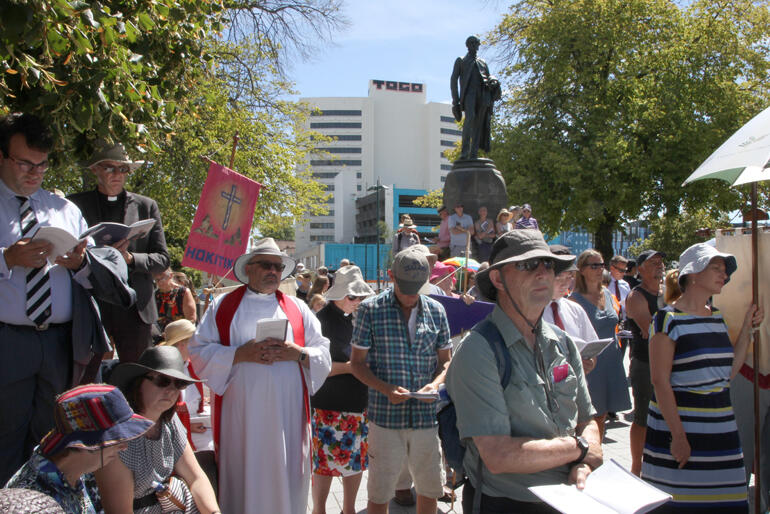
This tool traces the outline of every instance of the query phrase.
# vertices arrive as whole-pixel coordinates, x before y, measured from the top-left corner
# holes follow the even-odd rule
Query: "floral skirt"
[[[367,469],[368,465],[368,444],[367,440],[368,428],[366,413],[342,412],[329,410],[313,409],[312,427],[313,431],[313,472],[320,475],[333,476],[348,476],[357,474]]]

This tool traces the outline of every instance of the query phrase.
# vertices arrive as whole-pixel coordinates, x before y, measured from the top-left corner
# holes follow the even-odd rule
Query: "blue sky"
[[[289,73],[301,97],[336,96],[367,96],[369,79],[377,79],[425,83],[428,101],[449,102],[451,98],[449,90],[449,79],[455,58],[465,54],[464,40],[471,34],[483,35],[498,24],[509,3],[499,0],[348,0],[343,8],[351,24],[348,28],[335,34],[333,44],[320,49],[310,61],[294,63]],[[496,75],[500,65],[495,63],[490,48],[482,46],[479,54],[488,61],[492,73]]]

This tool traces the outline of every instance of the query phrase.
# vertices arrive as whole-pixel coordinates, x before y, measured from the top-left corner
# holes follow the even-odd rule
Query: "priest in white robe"
[[[221,412],[215,437],[218,442],[219,498],[224,513],[305,514],[312,471],[308,398],[320,388],[331,369],[328,339],[322,335],[319,322],[304,302],[277,290],[282,280],[294,270],[295,261],[280,251],[271,237],[259,241],[251,251],[237,259],[233,269],[235,277],[247,286],[217,298],[205,314],[189,348],[194,367],[214,393],[221,396]],[[285,340],[257,337],[257,321],[263,319],[289,319]]]

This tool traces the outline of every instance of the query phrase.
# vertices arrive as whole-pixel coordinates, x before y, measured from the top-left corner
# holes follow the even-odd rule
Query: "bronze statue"
[[[469,52],[463,57],[458,57],[455,62],[450,82],[453,103],[452,110],[454,117],[458,122],[462,120],[462,112],[465,112],[465,120],[462,133],[462,147],[460,160],[477,159],[479,149],[490,152],[490,131],[493,103],[501,98],[501,90],[499,82],[496,78],[490,75],[488,67],[485,61],[476,55],[481,42],[476,36],[469,36],[465,42]]]

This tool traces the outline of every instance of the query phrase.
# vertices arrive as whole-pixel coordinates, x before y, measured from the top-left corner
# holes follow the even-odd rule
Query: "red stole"
[[[215,316],[215,320],[221,344],[225,346],[230,346],[230,326],[235,313],[247,289],[244,285],[226,295],[219,306]],[[305,346],[304,333],[304,325],[302,315],[299,309],[293,301],[287,299],[281,291],[276,291],[275,295],[281,308],[287,317],[293,333],[294,343],[301,347]],[[215,452],[218,456],[222,399],[221,395],[215,395],[212,404],[212,428]],[[303,402],[306,420],[303,426],[303,432],[308,434],[310,423],[310,411],[309,394],[302,365],[298,362],[300,372],[302,380],[303,394]]]

